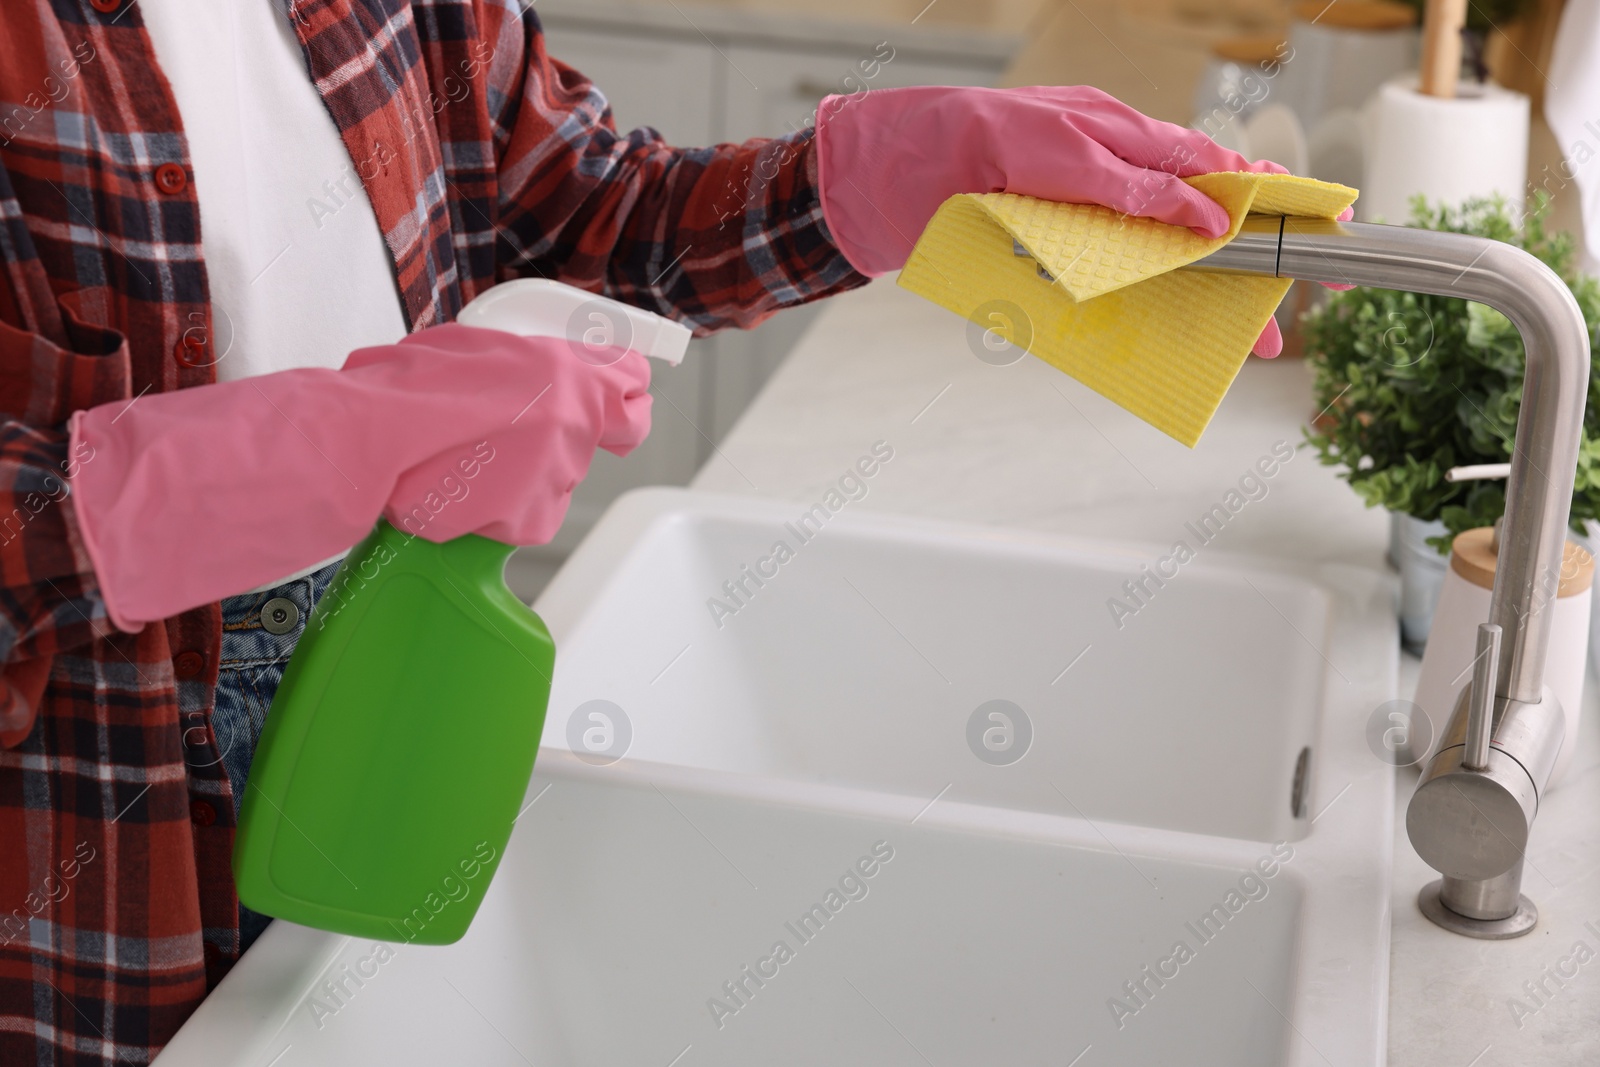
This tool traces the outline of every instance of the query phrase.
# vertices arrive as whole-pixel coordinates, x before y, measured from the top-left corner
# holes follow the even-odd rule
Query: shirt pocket
[[[34,426],[49,427],[62,425],[74,411],[131,396],[131,362],[127,338],[121,331],[89,322],[80,316],[70,293],[58,301],[62,327],[60,341],[0,321],[0,417],[9,417]]]

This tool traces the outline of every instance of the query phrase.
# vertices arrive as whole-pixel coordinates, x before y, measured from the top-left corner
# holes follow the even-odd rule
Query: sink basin
[[[1067,548],[1058,540],[904,520],[862,520],[843,513],[805,545],[794,534],[802,507],[729,501],[686,505],[684,494],[656,491],[626,500],[549,588],[539,608],[562,642],[543,747],[570,747],[569,719],[588,700],[609,700],[629,717],[632,759],[890,792],[925,802],[932,796],[1048,813],[1076,809],[1090,819],[1262,840],[1299,838],[1306,826],[1290,806],[1300,752],[1312,745],[1325,695],[1348,688],[1355,662],[1341,673],[1328,647],[1334,593],[1290,570],[1213,566],[1203,552],[1160,587],[1149,581],[1148,607],[1114,620],[1108,600],[1132,604],[1121,586],[1166,554],[1162,549]],[[990,764],[974,757],[966,728],[974,710],[990,701],[1006,701],[1021,759]],[[794,546],[794,557],[759,587],[748,577],[737,613],[714,612],[707,602],[734,603],[722,586],[749,573],[780,539]],[[1388,595],[1365,575],[1368,598]]]
[[[1367,746],[1368,718],[1394,693],[1397,643],[1388,577],[1358,568],[1233,559],[1207,545],[1178,565],[1169,546],[1111,546],[841,510],[800,527],[801,505],[674,490],[644,490],[618,501],[537,603],[561,650],[537,772],[499,874],[467,938],[452,947],[382,946],[276,922],[158,1059],[162,1067],[196,1064],[849,1064],[1382,1064],[1384,1052],[1393,773]],[[1148,566],[1171,576],[1133,600],[1124,587]]]

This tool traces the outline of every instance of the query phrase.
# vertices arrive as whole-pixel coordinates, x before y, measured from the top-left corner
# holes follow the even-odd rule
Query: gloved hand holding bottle
[[[450,501],[415,532],[437,543],[471,532],[516,545],[543,543],[553,536],[597,446],[625,456],[650,430],[649,367],[638,352],[577,350],[564,339],[537,338],[452,324],[418,332],[397,343],[354,351],[339,370],[297,369],[102,405],[74,414],[71,425],[74,453],[87,446],[94,457],[71,481],[78,522],[112,620],[125,631],[257,586],[338,554],[365,535],[381,513],[403,529],[432,492]]]

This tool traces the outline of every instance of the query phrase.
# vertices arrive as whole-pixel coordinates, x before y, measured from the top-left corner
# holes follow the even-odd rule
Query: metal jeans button
[[[261,607],[260,616],[263,628],[274,635],[289,633],[299,621],[300,612],[297,606],[292,600],[281,597],[273,597]]]

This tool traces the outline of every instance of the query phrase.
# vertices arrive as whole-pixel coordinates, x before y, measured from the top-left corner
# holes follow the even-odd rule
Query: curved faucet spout
[[[1564,718],[1543,679],[1568,526],[1591,364],[1589,331],[1567,284],[1534,256],[1509,244],[1469,235],[1399,227],[1253,215],[1233,242],[1185,269],[1265,275],[1402,290],[1478,301],[1504,313],[1520,332],[1527,353],[1522,405],[1511,450],[1507,503],[1488,622],[1499,627],[1498,657],[1476,661],[1474,685],[1465,691],[1407,810],[1408,833],[1419,854],[1445,877],[1424,890],[1421,907],[1436,923],[1472,936],[1502,938],[1531,930],[1538,913],[1519,890],[1523,846],[1563,738]],[[1488,755],[1466,751],[1468,706],[1472,688],[1485,695],[1491,687],[1495,695]]]

